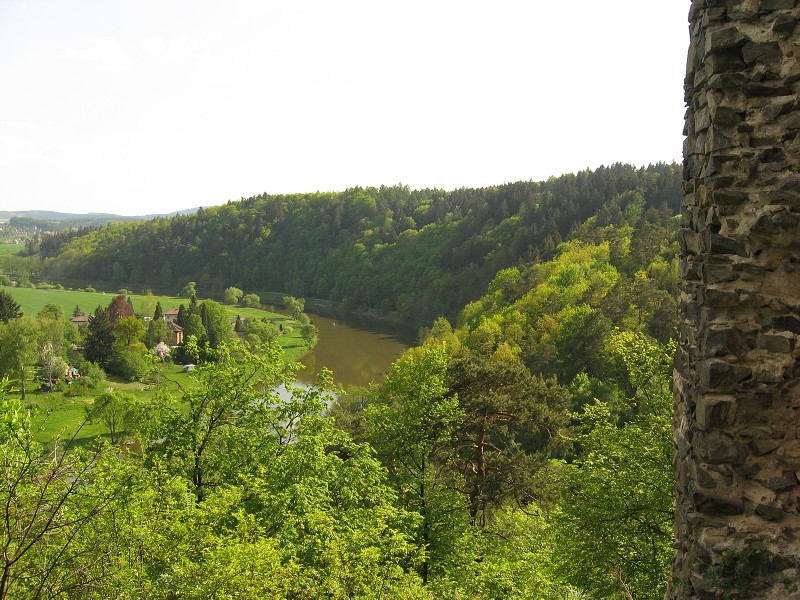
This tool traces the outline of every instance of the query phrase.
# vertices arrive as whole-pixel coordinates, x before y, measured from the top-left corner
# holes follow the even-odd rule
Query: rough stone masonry
[[[693,0],[690,11],[690,43],[685,84],[686,113],[684,159],[684,191],[680,263],[682,327],[675,363],[676,511],[676,549],[667,598],[800,598],[800,290],[800,0]]]

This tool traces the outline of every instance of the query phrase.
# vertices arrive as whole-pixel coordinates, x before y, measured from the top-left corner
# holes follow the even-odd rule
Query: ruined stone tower
[[[694,0],[690,9],[691,37],[685,85],[687,106],[684,157],[684,200],[681,238],[682,328],[675,372],[676,500],[676,551],[668,598],[800,598],[800,256],[800,0]]]

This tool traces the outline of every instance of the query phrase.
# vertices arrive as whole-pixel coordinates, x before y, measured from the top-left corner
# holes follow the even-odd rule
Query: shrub
[[[251,293],[245,295],[242,299],[242,305],[252,308],[259,308],[261,304],[260,298],[257,294]]]
[[[89,387],[84,379],[71,382],[70,384],[63,383],[65,389],[63,393],[68,397],[83,396],[88,395]],[[58,391],[61,391],[60,387]]]
[[[86,361],[78,367],[82,377],[81,381],[89,388],[93,389],[99,387],[106,379],[106,373],[97,363]]]
[[[126,348],[115,351],[108,363],[108,371],[130,381],[138,380],[145,376],[149,368],[149,363],[140,352],[132,349]]]

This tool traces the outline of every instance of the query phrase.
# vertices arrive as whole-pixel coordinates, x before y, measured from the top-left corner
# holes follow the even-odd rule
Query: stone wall
[[[685,85],[687,105],[684,156],[684,200],[681,239],[681,306],[683,323],[675,365],[676,505],[676,551],[668,598],[800,598],[800,346],[800,104],[800,0],[694,0],[690,10],[691,37]]]

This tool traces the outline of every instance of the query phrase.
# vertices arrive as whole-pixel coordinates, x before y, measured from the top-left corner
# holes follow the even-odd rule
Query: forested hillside
[[[299,296],[333,300],[353,309],[392,313],[407,324],[428,324],[438,316],[454,317],[462,307],[480,297],[498,271],[525,262],[549,258],[574,227],[595,214],[608,200],[627,192],[636,194],[639,209],[654,208],[673,215],[678,211],[680,166],[660,164],[642,168],[618,164],[538,182],[520,182],[480,189],[438,190],[411,190],[407,187],[355,188],[340,192],[257,196],[188,215],[136,223],[112,224],[47,249],[45,268],[50,277],[133,288],[177,289],[189,281],[196,281],[200,292],[219,295],[228,285],[250,290],[284,292]]]
[[[397,362],[384,383],[362,396],[352,395],[338,406],[335,418],[357,438],[369,441],[385,464],[406,508],[424,519],[419,539],[429,550],[426,573],[441,597],[567,597],[567,589],[580,589],[595,597],[663,598],[671,553],[673,491],[670,375],[677,321],[677,220],[668,209],[647,208],[639,192],[625,192],[609,200],[558,247],[550,260],[500,270],[484,296],[463,308],[455,327],[438,318],[421,344]],[[481,542],[469,547],[464,540],[477,535]]]

